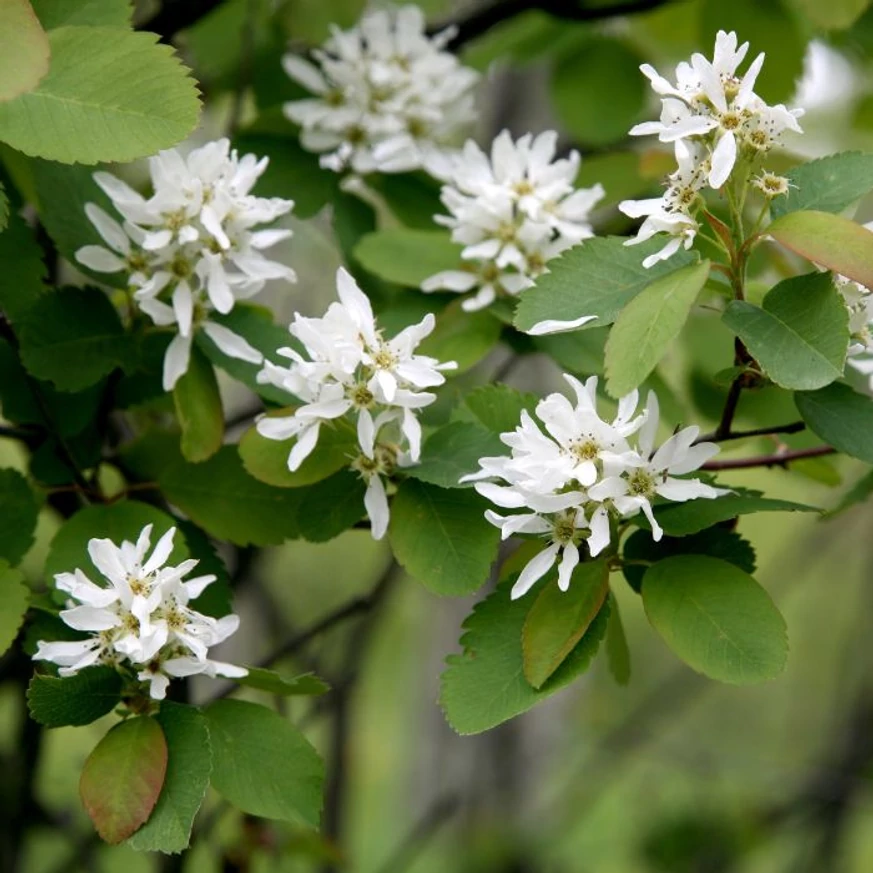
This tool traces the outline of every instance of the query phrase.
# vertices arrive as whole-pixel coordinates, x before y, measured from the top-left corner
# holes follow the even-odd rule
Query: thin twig
[[[700,469],[715,471],[719,470],[742,469],[762,467],[784,466],[793,461],[822,456],[836,453],[836,449],[828,445],[823,445],[812,448],[779,452],[767,455],[754,456],[747,458],[707,462]]]
[[[695,442],[721,442],[754,437],[797,433],[802,431],[807,427],[804,421],[796,421],[788,424],[764,427],[742,431],[735,431],[719,436],[717,431],[700,436]]]
[[[0,437],[20,440],[27,443],[33,440],[35,433],[29,429],[13,427],[12,426],[0,425]]]

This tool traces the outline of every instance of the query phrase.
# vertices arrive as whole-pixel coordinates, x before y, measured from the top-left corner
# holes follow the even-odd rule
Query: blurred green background
[[[438,599],[409,578],[396,579],[379,610],[325,632],[289,667],[347,676],[341,763],[336,767],[330,702],[291,700],[288,710],[329,760],[344,817],[343,851],[287,826],[240,820],[211,795],[195,829],[196,848],[181,857],[161,859],[98,844],[76,794],[81,763],[111,722],[47,732],[35,786],[45,819],[30,817],[24,873],[188,873],[310,871],[338,861],[354,873],[869,873],[873,868],[873,684],[870,667],[873,623],[873,506],[863,504],[828,520],[799,514],[746,516],[738,525],[757,550],[758,574],[788,620],[791,653],[788,670],[778,681],[742,690],[704,680],[677,662],[647,624],[638,598],[618,575],[613,579],[633,657],[628,687],[617,687],[600,658],[586,676],[543,706],[483,736],[459,737],[446,725],[436,701],[443,658],[457,649],[460,624],[474,601]],[[864,0],[679,0],[642,13],[579,24],[547,13],[562,4],[533,4],[464,46],[464,58],[485,72],[479,140],[485,143],[507,125],[515,134],[555,127],[586,156],[579,182],[604,181],[609,201],[597,214],[599,229],[623,233],[630,228],[613,207],[619,199],[655,190],[666,165],[655,149],[629,141],[625,131],[656,108],[637,66],[647,60],[663,71],[695,49],[709,52],[715,29],[733,29],[769,55],[760,81],[764,98],[806,106],[805,136],[791,142],[782,163],[848,149],[873,149],[873,14]],[[326,36],[328,22],[352,25],[363,7],[359,0],[227,0],[176,39],[201,81],[208,103],[203,138],[222,132],[232,112],[249,121],[289,95],[277,62],[287,42],[314,45]],[[270,652],[280,640],[373,588],[390,556],[362,530],[323,545],[295,543],[250,554],[229,553],[243,629],[222,654],[249,663]],[[692,319],[657,380],[667,421],[715,425],[725,389],[712,376],[731,364],[730,337],[713,314],[702,311]],[[291,219],[296,234],[283,254],[302,277],[295,290],[267,297],[283,321],[296,309],[317,312],[332,295],[333,267],[342,261],[324,213],[304,221]],[[719,480],[831,509],[865,470],[847,459],[819,459],[785,469],[724,473]],[[18,761],[22,705],[16,685],[0,686],[0,750],[5,768]],[[742,428],[793,420],[797,413],[772,391],[744,397],[736,424]],[[526,355],[507,374],[509,384],[540,392],[560,388],[559,368],[543,355]],[[58,521],[46,515],[25,566],[31,581],[40,585],[43,555]],[[435,23],[464,19],[471,5],[430,0],[423,4]],[[491,378],[508,354],[504,348],[464,377],[466,385]],[[223,389],[231,418],[250,409],[252,400],[229,382]],[[772,439],[732,442],[728,457],[773,451]],[[0,464],[27,468],[14,443],[0,439]],[[579,343],[596,368],[598,333],[591,330]],[[141,3],[136,14],[146,23],[158,4]],[[277,145],[272,167],[282,171],[283,150]],[[10,809],[0,776],[0,811]],[[858,219],[871,218],[869,205],[860,204]],[[194,701],[210,692],[195,684]],[[346,673],[348,647],[357,655]],[[563,359],[574,350],[562,339]]]

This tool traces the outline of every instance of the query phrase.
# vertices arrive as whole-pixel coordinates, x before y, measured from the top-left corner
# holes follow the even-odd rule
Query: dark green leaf
[[[198,347],[193,346],[188,369],[177,382],[173,392],[176,415],[182,432],[180,445],[183,456],[190,462],[201,462],[212,456],[221,447],[224,434],[224,418],[220,393],[214,371],[209,361]]]
[[[856,505],[866,502],[873,492],[873,469],[857,482],[844,494],[836,505],[826,513],[826,517],[830,517],[839,514]]]
[[[609,569],[605,560],[581,563],[574,571],[569,590],[562,592],[553,579],[542,586],[525,620],[522,633],[522,646],[525,678],[536,689],[540,689],[574,650],[602,608],[609,590]]]
[[[34,537],[40,506],[40,502],[24,477],[15,470],[6,468],[0,470],[0,560],[4,559],[11,567],[19,564],[34,542]]]
[[[502,384],[494,384],[477,387],[464,396],[464,405],[483,426],[495,433],[511,432],[520,425],[522,410],[533,412],[539,400],[537,396],[528,392],[521,392]]]
[[[421,463],[406,469],[408,475],[421,481],[445,488],[455,488],[462,487],[459,480],[463,476],[478,471],[480,458],[503,454],[505,447],[497,435],[481,426],[467,422],[460,421],[450,423],[431,434],[423,443]]]
[[[849,386],[842,383],[834,383],[816,391],[794,393],[794,399],[802,418],[815,434],[839,451],[873,464],[873,399],[852,390]]]
[[[3,265],[0,275],[0,309],[13,324],[17,324],[46,291],[45,283],[47,272],[43,259],[43,253],[32,232],[23,219],[13,212],[9,217],[8,226],[0,234],[0,261]]]
[[[771,215],[776,218],[789,212],[810,209],[838,213],[873,189],[873,155],[859,152],[846,152],[814,160],[791,170],[786,174],[792,186],[787,194],[774,199],[771,204]]]
[[[110,712],[120,703],[122,679],[113,667],[97,666],[85,669],[75,675],[65,678],[37,675],[31,679],[27,694],[29,711],[34,720],[47,727],[77,726],[89,724]]]
[[[750,576],[733,565],[715,558],[693,555],[680,555],[658,562],[645,573],[642,590],[643,603],[649,620],[674,652],[694,669],[714,679],[735,684],[749,684],[773,678],[784,670],[788,649],[785,622],[767,592]]]
[[[461,641],[464,653],[448,656],[446,669],[442,675],[440,701],[449,722],[459,734],[480,733],[524,712],[569,683],[588,668],[605,632],[608,619],[608,609],[602,609],[577,646],[549,680],[537,691],[525,680],[521,639],[523,625],[532,604],[523,598],[514,601],[509,598],[512,576],[507,584],[503,584],[483,601],[477,604],[464,623]],[[552,572],[541,585],[553,584],[556,576]]]
[[[435,327],[432,333],[422,341],[417,350],[417,354],[433,356],[442,362],[455,361],[458,366],[456,370],[446,371],[449,376],[465,371],[480,361],[498,342],[501,329],[500,322],[487,311],[468,313],[461,308],[461,300],[455,300],[438,314]]]
[[[30,592],[22,572],[11,567],[7,561],[0,559],[0,612],[0,656],[4,655],[16,638],[28,608]]]
[[[248,667],[248,675],[237,680],[238,684],[280,696],[315,696],[323,694],[330,690],[330,686],[312,673],[306,673],[287,679],[274,671],[262,668]]]
[[[110,26],[125,28],[130,26],[132,10],[130,0],[32,0],[32,5],[44,28],[48,30],[67,25],[89,25]]]
[[[488,504],[472,490],[445,489],[414,480],[407,480],[401,484],[393,501],[389,531],[392,548],[398,561],[410,574],[435,593],[456,596],[474,592],[486,582],[499,543],[499,530],[485,520],[483,513]]]
[[[80,795],[84,806],[92,820],[99,835],[109,844],[116,845],[134,833],[148,818],[154,808],[163,785],[167,767],[168,752],[165,738],[159,723],[151,716],[140,716],[121,722],[108,732],[91,753],[85,763],[80,780]]]
[[[249,814],[274,819],[304,822],[314,828],[319,824],[324,774],[324,766],[317,753],[298,729],[276,713],[262,706],[237,700],[220,700],[206,709],[213,752],[212,784],[223,797],[240,810]]]
[[[350,470],[340,470],[329,477],[311,485],[301,491],[298,513],[298,529],[305,539],[312,542],[324,542],[332,539],[355,525],[365,515],[364,498],[366,486],[362,478],[356,473]]]
[[[169,853],[181,852],[188,847],[194,819],[205,796],[212,767],[210,741],[206,718],[194,707],[164,701],[156,718],[165,736],[168,752],[166,774],[161,792],[153,811],[145,824],[134,833],[129,842],[133,849]]]
[[[612,323],[624,306],[653,282],[691,263],[695,256],[684,251],[665,262],[660,262],[648,269],[642,267],[642,260],[663,246],[659,238],[639,245],[626,246],[622,237],[603,237],[588,240],[549,262],[549,272],[538,278],[536,285],[521,295],[514,323],[519,330],[526,331],[543,320],[573,320],[582,316],[598,316],[586,326],[603,327]]]
[[[610,594],[609,599],[609,616],[606,635],[606,652],[610,671],[617,684],[624,687],[629,683],[631,674],[630,653],[619,610],[618,603],[614,595]]]
[[[842,376],[849,339],[848,311],[829,274],[812,273],[782,281],[767,294],[761,308],[742,301],[731,301],[723,315],[724,323],[739,336],[764,371],[777,384],[787,389],[811,390],[825,386]]]

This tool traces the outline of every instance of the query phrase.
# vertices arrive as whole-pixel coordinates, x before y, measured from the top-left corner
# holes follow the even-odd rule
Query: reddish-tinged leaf
[[[861,225],[837,215],[816,211],[799,211],[786,214],[776,220],[765,231],[783,245],[811,261],[852,279],[868,287],[873,287],[873,233]]]
[[[114,845],[126,839],[147,821],[160,795],[166,773],[168,757],[167,743],[160,725],[153,717],[141,716],[122,722],[107,733],[87,758],[80,780],[80,795],[84,806],[92,820],[99,835],[108,843]]]

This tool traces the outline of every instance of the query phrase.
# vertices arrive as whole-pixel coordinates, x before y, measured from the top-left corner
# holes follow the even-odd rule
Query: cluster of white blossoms
[[[786,130],[802,132],[797,120],[804,112],[800,109],[788,109],[783,105],[770,106],[753,91],[765,55],[760,53],[741,76],[737,71],[747,54],[749,43],[738,44],[737,34],[718,31],[712,62],[699,53],[677,67],[675,84],[660,75],[648,64],[640,67],[663,102],[660,121],[638,124],[629,132],[633,135],[657,135],[661,141],[675,144],[678,169],[668,177],[666,191],[662,197],[639,201],[623,201],[618,208],[631,217],[646,217],[637,236],[627,244],[641,243],[659,233],[669,234],[671,238],[662,250],[643,261],[647,267],[674,254],[681,247],[690,248],[699,226],[695,215],[702,202],[700,191],[707,186],[720,190],[737,167],[747,173],[781,138]],[[773,194],[763,176],[753,183],[769,196]],[[779,177],[771,177],[770,184],[780,184]]]
[[[137,680],[149,683],[150,697],[163,700],[171,678],[201,675],[239,678],[248,674],[245,668],[207,658],[209,648],[227,639],[238,629],[239,617],[233,614],[217,619],[202,614],[188,606],[217,577],[209,575],[183,580],[199,562],[191,558],[176,566],[165,566],[172,552],[176,528],[171,528],[160,538],[148,560],[152,524],[143,529],[136,542],[123,541],[119,547],[108,539],[93,538],[88,542],[88,555],[109,584],[94,584],[81,569],[55,575],[56,588],[70,595],[69,605],[59,616],[72,629],[93,634],[81,641],[39,642],[34,659],[56,663],[61,676],[69,676],[93,665],[109,665],[124,673],[135,672]]]
[[[511,450],[510,455],[480,459],[480,470],[461,479],[475,482],[475,490],[499,508],[523,511],[503,516],[489,509],[485,518],[501,529],[503,540],[515,534],[533,534],[544,538],[547,544],[523,569],[511,592],[513,600],[523,595],[558,562],[558,583],[561,590],[568,589],[583,541],[592,557],[601,553],[611,542],[612,519],[631,517],[642,510],[651,524],[654,540],[659,541],[663,533],[651,508],[655,497],[682,502],[697,498],[715,498],[730,492],[694,479],[675,478],[696,470],[719,451],[715,443],[696,443],[700,429],[693,425],[674,434],[659,449],[654,447],[660,412],[656,395],[650,391],[644,411],[635,417],[639,394],[635,391],[619,400],[616,418],[609,423],[599,416],[596,405],[597,376],[589,378],[584,384],[572,376],[564,374],[576,397],[575,405],[562,395],[554,392],[538,403],[535,413],[542,427],[525,410],[515,431],[502,434],[501,439]]]
[[[569,248],[594,235],[589,219],[592,208],[605,194],[601,185],[576,190],[574,186],[581,158],[575,150],[566,158],[556,159],[557,133],[525,134],[516,143],[505,129],[494,139],[489,156],[470,140],[461,152],[430,164],[430,172],[446,181],[440,196],[450,215],[434,217],[437,222],[452,229],[452,240],[464,246],[461,255],[465,263],[462,269],[445,271],[428,278],[420,287],[427,292],[442,290],[473,294],[462,302],[463,309],[471,312],[488,306],[499,296],[514,297],[534,284],[534,279],[546,271],[548,262]]]
[[[261,290],[268,279],[297,280],[291,268],[266,258],[262,251],[291,236],[290,229],[253,229],[291,211],[294,202],[277,198],[260,198],[249,193],[269,162],[249,154],[239,157],[225,138],[193,150],[185,157],[176,149],[163,151],[149,160],[153,193],[148,199],[108,172],[94,173],[94,178],[124,220],[121,224],[95,204],[86,205],[86,214],[108,247],[89,245],[77,250],[77,261],[96,272],[128,274],[134,302],[155,324],[176,329],[164,358],[163,385],[169,391],[187,370],[193,336],[199,328],[228,356],[259,364],[264,357],[244,339],[210,318],[214,312],[229,313],[237,301],[252,297]]]
[[[456,148],[475,118],[473,91],[479,74],[461,65],[455,56],[444,50],[455,30],[448,29],[433,37],[426,36],[424,15],[416,6],[367,11],[357,26],[345,32],[334,26],[331,37],[314,53],[315,65],[292,53],[282,59],[287,74],[316,96],[284,104],[285,116],[302,127],[301,142],[305,149],[321,154],[321,165],[338,172],[348,169],[356,173],[403,172],[421,168],[425,162],[446,148]]]
[[[257,380],[279,387],[304,402],[291,416],[264,416],[257,423],[257,431],[264,437],[277,440],[296,439],[288,457],[288,469],[296,471],[317,445],[321,428],[328,423],[336,425],[343,419],[355,419],[359,456],[350,459],[350,466],[367,482],[365,505],[374,539],[381,539],[387,530],[389,510],[385,483],[397,469],[419,462],[422,430],[416,413],[436,400],[435,394],[422,390],[444,384],[445,378],[440,371],[456,368],[456,362],[441,362],[431,357],[415,354],[416,346],[434,330],[435,317],[431,314],[389,339],[384,338],[374,317],[370,302],[347,271],[340,268],[336,276],[339,301],[331,304],[322,318],[309,318],[297,314],[288,331],[303,345],[309,360],[292,348],[279,348],[276,353],[291,360],[288,366],[279,366],[266,360]]]

